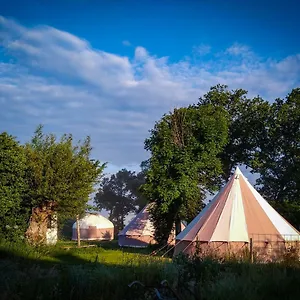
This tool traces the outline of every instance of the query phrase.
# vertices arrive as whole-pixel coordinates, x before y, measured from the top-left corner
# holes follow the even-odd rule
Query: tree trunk
[[[47,229],[52,227],[51,226],[52,222],[53,224],[54,207],[54,203],[50,202],[45,205],[40,207],[36,207],[32,209],[32,214],[29,221],[29,226],[26,232],[26,237],[31,244],[37,245],[42,244],[46,244],[47,242]]]
[[[81,246],[80,241],[80,230],[79,219],[79,215],[77,215],[76,218],[76,222],[77,236],[77,244],[79,248]]]
[[[176,218],[175,223],[175,238],[181,231],[181,220],[178,218]]]
[[[121,215],[121,229],[119,230],[123,230],[124,226],[124,219],[125,219],[123,215]]]

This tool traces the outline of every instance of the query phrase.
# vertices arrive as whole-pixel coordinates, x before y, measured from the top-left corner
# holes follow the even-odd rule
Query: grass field
[[[135,249],[119,249],[116,242],[96,244],[96,247],[77,249],[74,242],[60,242],[54,247],[33,248],[24,244],[13,244],[0,242],[0,284],[1,292],[0,299],[125,299],[156,299],[150,295],[146,296],[143,288],[129,288],[128,284],[137,279],[147,285],[158,287],[161,281],[165,279],[170,283],[183,299],[205,299],[209,300],[220,299],[253,299],[298,299],[300,294],[300,271],[299,262],[261,265],[229,261],[221,263],[208,259],[204,260],[196,259],[189,261],[183,258],[174,260],[148,256],[150,249],[139,250]],[[64,247],[70,247],[69,251]]]

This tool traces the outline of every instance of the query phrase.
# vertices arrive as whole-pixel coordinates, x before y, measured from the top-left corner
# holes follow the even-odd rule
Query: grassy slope
[[[135,250],[121,251],[115,243],[106,243],[98,245],[94,248],[86,248],[65,250],[61,248],[73,243],[61,242],[55,247],[49,247],[36,249],[23,245],[8,244],[0,243],[0,286],[1,292],[0,299],[117,299],[139,299],[127,285],[134,280],[139,280],[148,285],[158,286],[162,279],[166,279],[171,283],[184,295],[183,299],[196,299],[182,287],[192,282],[194,292],[198,298],[210,300],[219,299],[247,299],[251,300],[262,299],[297,299],[300,293],[300,270],[296,265],[292,267],[284,265],[254,265],[243,263],[231,262],[220,264],[215,261],[194,261],[190,263],[184,261],[178,264],[174,264],[168,259],[152,258],[146,255],[148,250]]]

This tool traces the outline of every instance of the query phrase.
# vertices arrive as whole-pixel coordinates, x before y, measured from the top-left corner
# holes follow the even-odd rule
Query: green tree
[[[18,239],[24,235],[28,219],[28,211],[22,208],[22,201],[25,191],[27,190],[25,177],[26,161],[23,149],[15,139],[10,135],[5,132],[0,134],[0,237],[10,239]]]
[[[152,213],[158,239],[165,240],[173,221],[179,218],[193,217],[196,211],[201,209],[202,200],[206,191],[212,191],[221,181],[218,175],[222,175],[223,181],[228,180],[233,168],[240,163],[252,168],[254,172],[260,173],[259,184],[258,188],[267,200],[299,229],[300,223],[299,215],[300,207],[299,193],[300,185],[300,151],[300,89],[295,89],[287,96],[286,100],[278,99],[272,104],[258,96],[251,99],[247,97],[247,91],[240,89],[230,91],[226,85],[217,85],[202,97],[196,105],[176,110],[171,114],[164,116],[155,126],[145,143],[145,147],[151,154],[151,158],[144,163],[147,181],[143,188],[146,195],[158,205],[153,206]],[[207,109],[221,113],[223,118],[219,126],[225,125],[224,130],[214,131],[217,127],[205,118]],[[207,143],[203,136],[211,137],[210,130],[228,139],[212,139],[212,144]],[[211,149],[216,149],[207,155],[205,145],[210,145]],[[200,187],[200,196],[193,198],[197,191],[196,186]],[[216,169],[211,173],[205,171],[209,166]],[[199,120],[204,120],[204,124],[193,120],[193,115]],[[201,170],[205,175],[201,177]]]
[[[222,173],[222,164],[218,156],[227,142],[228,128],[226,111],[222,107],[206,104],[197,107],[193,106],[186,108],[175,109],[172,113],[163,116],[161,120],[155,124],[150,136],[145,142],[145,148],[152,154],[146,164],[146,182],[143,186],[143,191],[148,198],[156,204],[152,206],[151,213],[155,228],[156,239],[162,243],[166,242],[175,222],[178,233],[181,220],[191,221],[203,207],[203,202],[207,191],[213,192],[219,186]]]
[[[99,210],[104,209],[109,212],[109,219],[114,223],[115,227],[115,232],[116,234],[123,229],[124,225],[125,218],[129,213],[136,212],[142,208],[146,204],[146,200],[139,190],[139,188],[144,181],[144,177],[143,173],[137,173],[124,169],[123,169],[114,174],[109,177],[106,177],[102,179],[99,190],[95,196],[94,201],[97,206]]]
[[[134,200],[136,209],[135,212],[138,212],[144,208],[148,202],[146,198],[143,194],[141,188],[141,187],[145,182],[145,173],[142,169],[142,171],[135,173],[134,174],[129,182],[128,181],[129,189],[130,189],[133,200]]]
[[[260,186],[260,191],[267,200],[276,208],[296,227],[300,228],[300,172],[300,88],[292,90],[285,100],[279,98],[272,104],[266,128],[267,134],[261,138],[256,156],[252,164],[254,171],[259,172],[260,176],[258,183]]]
[[[253,166],[253,162],[262,150],[261,146],[264,147],[264,142],[267,138],[269,133],[269,121],[273,118],[272,107],[269,102],[266,101],[259,97],[251,99],[247,98],[247,91],[240,89],[230,91],[226,85],[218,85],[211,88],[209,92],[202,97],[200,97],[197,106],[198,107],[209,104],[223,109],[227,112],[228,132],[228,142],[220,154],[220,158],[222,162],[224,180],[227,181],[231,174],[233,168],[240,164],[244,164],[251,167]]]
[[[98,182],[106,164],[102,164],[97,160],[90,159],[91,149],[89,136],[81,143],[74,145],[72,135],[63,135],[59,141],[53,133],[45,135],[42,130],[42,126],[39,125],[31,142],[25,145],[25,151],[27,159],[27,171],[26,175],[29,183],[29,190],[26,199],[26,205],[32,208],[32,212],[30,220],[30,225],[27,231],[27,236],[29,240],[35,243],[45,241],[46,233],[47,228],[52,226],[56,219],[63,220],[76,217],[84,212],[90,195],[94,189],[94,185]]]
[[[276,99],[274,103],[270,103],[259,97],[248,99],[246,91],[238,89],[239,90],[229,91],[226,85],[217,85],[216,87],[212,87],[209,92],[199,99],[198,106],[209,104],[222,107],[228,112],[229,136],[228,142],[220,156],[223,165],[224,179],[227,180],[230,175],[232,169],[238,164],[243,164],[252,168],[253,172],[261,174],[258,180],[258,189],[267,200],[285,217],[296,227],[300,228],[300,199],[299,195],[300,189],[300,165],[299,161],[300,157],[299,151],[300,139],[300,89],[293,89],[291,93],[287,96],[285,100],[280,99]]]

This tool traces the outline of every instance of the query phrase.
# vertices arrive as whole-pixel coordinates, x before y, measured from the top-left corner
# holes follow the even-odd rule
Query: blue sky
[[[59,134],[71,132],[78,139],[91,134],[94,150],[93,155],[102,161],[110,162],[107,172],[113,172],[123,167],[135,169],[147,155],[143,149],[143,141],[148,135],[148,131],[161,116],[176,106],[194,103],[213,85],[225,82],[231,88],[246,88],[251,96],[259,94],[271,101],[278,97],[284,97],[291,89],[300,85],[300,40],[297,34],[300,27],[299,11],[300,7],[299,1],[258,0],[248,1],[233,0],[221,1],[208,0],[188,1],[163,0],[157,1],[132,1],[128,0],[94,1],[67,0],[55,1],[0,1],[0,104],[0,130],[10,132],[23,142],[29,139],[38,123],[43,123],[46,131]]]

